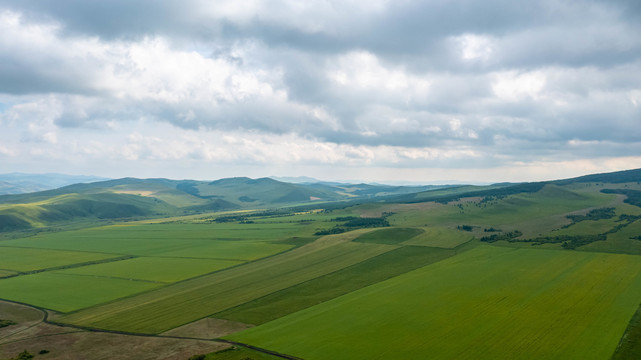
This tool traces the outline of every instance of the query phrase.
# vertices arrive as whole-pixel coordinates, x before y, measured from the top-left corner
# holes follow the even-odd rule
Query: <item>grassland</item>
[[[611,356],[630,318],[637,308],[641,294],[641,264],[635,256],[558,251],[514,249],[483,246],[473,250],[349,294],[228,337],[233,340],[252,344],[308,359],[342,359],[421,358],[426,356],[435,359],[472,358],[478,359],[517,358],[576,359],[606,359]]]
[[[637,239],[641,234],[641,219],[616,232],[608,235],[606,241],[598,241],[584,246],[578,249],[586,251],[593,251],[613,253],[621,253],[641,255],[641,241]]]
[[[467,224],[487,226],[500,226],[518,223],[534,219],[546,220],[551,216],[558,214],[563,214],[582,209],[599,206],[603,206],[616,200],[616,196],[611,194],[603,194],[593,191],[573,191],[554,185],[546,185],[541,191],[534,193],[526,193],[513,195],[482,203],[478,201],[464,201],[454,204],[437,204],[428,212],[418,209],[395,214],[388,218],[390,222],[397,226],[444,226],[448,227],[463,224]]]

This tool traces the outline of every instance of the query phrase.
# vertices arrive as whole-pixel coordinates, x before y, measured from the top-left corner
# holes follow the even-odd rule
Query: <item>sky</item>
[[[290,1],[118,0],[0,0],[0,172],[60,173],[118,177],[163,177],[177,179],[214,179],[236,176],[309,176],[323,180],[355,179],[374,182],[485,182],[546,180],[641,167],[641,2],[637,0],[542,0],[524,1],[502,0],[323,0]]]

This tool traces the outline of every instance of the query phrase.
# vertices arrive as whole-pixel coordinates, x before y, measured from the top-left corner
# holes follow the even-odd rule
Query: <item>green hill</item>
[[[0,232],[42,227],[70,222],[112,220],[181,215],[197,213],[249,209],[265,209],[299,205],[328,207],[330,203],[348,205],[365,202],[378,201],[389,203],[420,203],[428,201],[446,203],[464,198],[479,197],[488,201],[513,195],[536,193],[541,191],[556,192],[550,196],[559,199],[576,196],[567,186],[600,186],[599,191],[621,194],[627,196],[627,202],[636,203],[640,191],[621,187],[641,183],[641,169],[598,174],[563,180],[514,184],[504,183],[487,186],[397,186],[362,184],[319,183],[311,184],[295,184],[283,182],[270,178],[253,179],[245,177],[226,178],[214,181],[127,178],[69,185],[60,188],[32,193],[0,196]]]
[[[151,217],[181,215],[204,212],[211,212],[244,209],[266,209],[287,206],[325,204],[332,202],[360,199],[370,199],[385,195],[423,190],[430,187],[406,187],[357,184],[295,184],[278,181],[270,178],[251,179],[246,177],[238,177],[210,181],[127,178],[69,185],[60,188],[30,193],[0,196],[0,232],[38,228],[58,224],[82,221],[116,220]]]

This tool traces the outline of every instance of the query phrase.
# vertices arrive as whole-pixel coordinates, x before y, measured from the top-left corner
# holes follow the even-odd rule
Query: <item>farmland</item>
[[[233,340],[254,344],[307,359],[400,358],[419,358],[426,354],[433,358],[555,358],[607,358],[612,354],[629,319],[636,310],[641,294],[641,263],[633,256],[500,248],[484,246],[457,256],[380,283],[232,336]]]
[[[3,232],[0,238],[0,298],[53,310],[48,326],[71,326],[161,337],[189,337],[210,341],[219,337],[306,359],[421,358],[425,353],[436,359],[463,358],[608,358],[616,353],[621,358],[638,353],[641,293],[641,207],[631,204],[626,195],[605,189],[632,191],[641,187],[638,183],[555,182],[530,185],[446,188],[377,201],[305,204],[294,208],[243,209],[116,221],[92,220],[34,231]],[[109,190],[153,199],[158,190],[178,203],[194,206],[209,201],[154,187],[146,191],[143,183]],[[273,358],[266,353],[238,346],[233,350],[209,354],[207,359]],[[205,183],[197,183],[198,194],[217,194]],[[56,193],[56,199],[74,198]],[[43,198],[40,207],[53,203]]]
[[[5,299],[31,304],[63,312],[71,311],[127,296],[150,289],[159,285],[150,282],[136,281],[121,279],[76,275],[69,275],[47,272],[37,274],[20,276],[4,279],[0,283],[0,291]]]
[[[117,255],[88,252],[66,251],[30,248],[2,247],[2,252],[0,252],[0,263],[4,270],[12,270],[20,272],[25,272],[69,265],[113,258],[117,257]]]
[[[61,232],[45,232],[26,238],[0,241],[0,254],[3,276],[9,277],[0,282],[0,292],[5,299],[27,303],[62,312],[69,312],[126,297],[176,282],[207,274],[290,249],[297,245],[274,241],[287,237],[295,231],[286,225],[265,225],[259,230],[250,225],[242,227],[237,224],[209,224],[142,223],[138,224],[113,225]]]
[[[112,303],[71,314],[61,319],[61,321],[80,325],[137,332],[158,333],[243,303],[296,284],[340,269],[393,249],[391,245],[369,244],[361,244],[348,241],[357,234],[342,235],[341,233],[285,253],[224,271],[182,282],[118,302]]]

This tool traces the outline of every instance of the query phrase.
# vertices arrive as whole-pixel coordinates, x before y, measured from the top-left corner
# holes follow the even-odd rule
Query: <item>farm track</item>
[[[221,339],[207,339],[190,337],[152,334],[136,333],[113,330],[107,330],[89,327],[60,323],[49,320],[49,313],[46,309],[28,304],[0,298],[0,301],[26,306],[37,310],[42,313],[42,319],[27,327],[4,337],[5,338],[13,336],[43,323],[56,326],[63,328],[87,331],[97,333],[102,333],[153,338],[164,338],[180,340],[192,340],[222,343],[244,347],[269,355],[289,360],[304,360],[290,355],[280,353],[251,345],[233,341]],[[42,335],[5,342],[0,342],[0,345],[3,345],[28,340],[74,333],[78,331],[71,331],[59,333]]]

